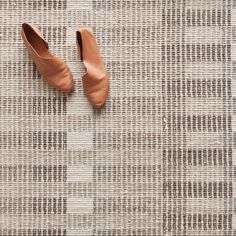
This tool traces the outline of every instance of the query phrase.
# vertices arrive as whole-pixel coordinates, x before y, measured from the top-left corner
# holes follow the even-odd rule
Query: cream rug
[[[194,236],[221,236],[236,235],[235,210],[235,153],[236,137],[234,133],[234,115],[236,111],[235,87],[236,65],[236,0],[0,0],[0,222],[0,236]],[[91,27],[95,33],[110,75],[111,85],[110,94],[106,107],[100,111],[93,110],[84,97],[80,79],[84,72],[84,67],[77,54],[75,40],[75,32],[78,27]],[[20,38],[20,27],[23,22],[33,23],[40,27],[49,43],[51,51],[65,60],[73,72],[76,90],[70,97],[54,90],[42,81]]]

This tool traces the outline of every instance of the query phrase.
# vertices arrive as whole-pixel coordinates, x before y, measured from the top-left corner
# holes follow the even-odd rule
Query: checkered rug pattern
[[[0,0],[0,236],[202,236],[236,236],[236,220],[235,215],[236,197],[236,131],[236,0]],[[106,106],[101,110],[95,110],[88,103],[83,93],[81,78],[85,70],[76,50],[75,32],[80,27],[89,27],[94,31],[110,76],[111,87]],[[72,71],[75,83],[75,93],[68,95],[58,92],[42,80],[20,37],[21,25],[24,21],[37,25],[44,34],[51,51],[65,60]]]

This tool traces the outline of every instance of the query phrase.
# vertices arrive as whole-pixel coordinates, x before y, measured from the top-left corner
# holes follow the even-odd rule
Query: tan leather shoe
[[[86,68],[86,73],[83,75],[82,80],[83,85],[85,94],[91,104],[96,108],[102,108],[105,104],[109,89],[109,77],[102,59],[100,53],[96,40],[91,30],[86,28],[82,28],[76,32],[78,49],[80,49],[81,60],[82,60]]]
[[[68,67],[63,60],[51,54],[48,47],[48,44],[43,37],[42,33],[35,26],[25,23],[22,26],[21,34],[25,45],[34,61],[39,71],[42,76],[49,84],[55,88],[64,92],[68,92],[69,93],[73,91],[74,87],[72,76],[72,74]]]

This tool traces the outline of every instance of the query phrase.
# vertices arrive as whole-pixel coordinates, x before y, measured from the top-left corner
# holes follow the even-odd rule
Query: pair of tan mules
[[[48,44],[45,40],[42,34],[36,26],[25,23],[22,26],[21,36],[23,40],[41,75],[51,86],[63,92],[71,93],[74,89],[73,77],[70,70],[63,60],[51,54],[49,50]],[[100,108],[104,106],[108,95],[109,85],[108,73],[107,72],[104,64],[95,38],[92,32],[86,28],[81,28],[76,33],[76,39],[81,58],[86,68],[86,73],[82,77],[82,82],[85,94],[92,106],[96,108]]]

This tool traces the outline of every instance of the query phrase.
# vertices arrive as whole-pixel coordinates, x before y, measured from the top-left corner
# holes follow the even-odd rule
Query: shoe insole
[[[82,37],[80,31],[77,31],[76,34],[77,38],[77,42],[80,48],[80,57],[83,62],[83,52]]]
[[[26,27],[25,30],[25,34],[27,38],[27,39],[37,53],[40,57],[50,59],[48,58],[53,58],[53,56],[50,52],[45,42],[44,41],[35,31],[28,27]]]

